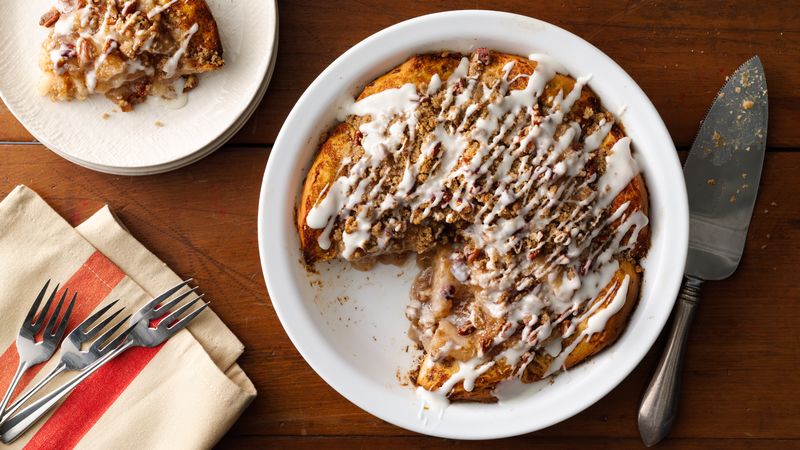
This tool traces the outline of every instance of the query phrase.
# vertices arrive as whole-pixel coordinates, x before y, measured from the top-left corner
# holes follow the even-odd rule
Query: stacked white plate
[[[217,22],[224,50],[225,67],[218,71],[201,75],[199,86],[189,93],[187,105],[175,110],[162,100],[153,98],[135,107],[133,112],[123,113],[112,103],[99,94],[81,102],[56,103],[38,93],[40,44],[46,37],[48,30],[38,25],[39,17],[52,6],[49,0],[8,2],[0,19],[0,81],[0,96],[8,108],[36,139],[61,156],[79,165],[101,172],[123,175],[146,175],[160,173],[183,167],[208,155],[228,141],[250,118],[266,92],[277,56],[278,28],[277,8],[274,1],[254,0],[206,0]]]

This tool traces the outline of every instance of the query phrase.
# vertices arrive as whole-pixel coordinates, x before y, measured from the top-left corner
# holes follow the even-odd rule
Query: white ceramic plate
[[[194,161],[216,149],[233,134],[230,130],[241,127],[255,108],[266,88],[276,55],[277,37],[277,13],[274,1],[252,0],[207,0],[220,30],[226,64],[222,70],[200,76],[200,85],[190,95],[186,106],[177,110],[167,108],[157,99],[150,99],[130,113],[112,112],[118,108],[102,96],[93,96],[83,102],[55,103],[38,95],[39,72],[38,63],[40,44],[48,32],[38,25],[39,16],[52,5],[48,0],[8,2],[0,18],[0,57],[5,63],[0,66],[0,96],[11,111],[33,136],[49,148],[72,162],[98,171],[120,174],[149,174],[171,170]],[[110,113],[109,119],[102,119],[104,113]]]
[[[364,40],[337,59],[309,87],[288,116],[270,156],[262,186],[259,213],[259,243],[262,266],[273,305],[289,337],[306,360],[325,381],[352,402],[381,419],[413,431],[446,438],[479,439],[505,437],[534,431],[571,417],[603,397],[635,368],[658,336],[671,311],[681,279],[688,241],[688,207],[682,172],[673,143],[657,111],[635,82],[612,60],[590,44],[558,27],[528,17],[489,11],[455,11],[421,17],[392,26]],[[584,364],[556,377],[552,384],[519,385],[512,399],[495,404],[452,404],[441,418],[423,412],[413,390],[398,383],[397,373],[409,370],[413,355],[406,351],[408,323],[404,314],[411,279],[417,271],[411,262],[406,267],[380,266],[368,273],[353,270],[341,262],[321,266],[319,275],[309,274],[300,262],[299,241],[294,224],[294,210],[304,176],[314,156],[321,134],[334,124],[337,105],[358,93],[363,85],[414,54],[446,49],[467,52],[481,46],[521,55],[546,52],[564,65],[574,75],[594,74],[590,84],[609,111],[628,110],[620,117],[633,142],[651,197],[652,245],[647,257],[641,301],[619,341]]]
[[[267,73],[260,88],[240,117],[232,126],[210,144],[203,148],[185,157],[162,165],[128,168],[99,166],[95,166],[84,161],[73,161],[69,155],[60,155],[75,163],[94,170],[118,175],[137,176],[151,175],[175,170],[193,163],[209,155],[222,146],[234,136],[247,122],[257,109],[266,92],[273,73],[277,56],[278,29],[276,25],[275,45],[273,47],[273,53]]]

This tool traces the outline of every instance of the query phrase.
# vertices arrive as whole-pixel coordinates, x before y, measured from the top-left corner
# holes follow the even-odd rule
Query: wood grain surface
[[[358,409],[326,385],[297,353],[277,320],[261,275],[256,236],[258,192],[264,167],[282,121],[304,89],[337,56],[368,35],[404,19],[447,9],[487,8],[522,13],[554,23],[590,41],[626,69],[655,103],[679,148],[687,148],[709,104],[728,73],[757,52],[766,67],[770,98],[769,150],[757,204],[741,266],[728,281],[707,284],[690,337],[678,418],[663,448],[800,449],[800,291],[794,271],[800,264],[800,197],[795,193],[800,165],[800,62],[800,9],[795,2],[718,2],[506,1],[484,2],[382,0],[378,1],[280,2],[280,53],[273,81],[255,116],[230,144],[202,161],[169,174],[132,178],[101,174],[70,164],[37,143],[4,107],[0,105],[0,198],[20,183],[33,188],[74,225],[108,202],[133,234],[181,275],[194,277],[213,302],[215,310],[247,346],[240,363],[256,385],[260,395],[220,444],[220,448],[459,448],[642,448],[636,425],[636,409],[662,346],[661,340],[627,379],[598,403],[573,418],[536,433],[505,441],[465,442],[428,438],[394,427]]]

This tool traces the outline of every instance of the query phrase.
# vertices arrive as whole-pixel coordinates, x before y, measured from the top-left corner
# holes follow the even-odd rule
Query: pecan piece
[[[196,87],[198,83],[198,79],[196,75],[192,74],[184,76],[185,81],[183,89],[184,94],[185,93],[190,91]]]
[[[116,22],[119,17],[119,12],[116,5],[116,2],[110,2],[107,4],[106,15],[112,24]]]
[[[95,51],[94,47],[89,40],[85,39],[81,39],[78,49],[78,54],[81,65],[87,65],[95,58],[94,51]]]
[[[60,48],[60,56],[67,59],[76,57],[77,53],[74,45],[70,43],[66,43],[68,44],[62,44]]]
[[[136,0],[128,0],[123,6],[120,12],[120,13],[123,17],[128,15],[134,12],[138,9],[138,1]]]
[[[142,98],[146,97],[148,95],[151,83],[149,78],[142,78],[137,81],[134,86],[133,90],[136,96]]]
[[[446,287],[441,289],[440,293],[443,298],[447,299],[451,299],[454,297],[455,293],[455,286],[451,285],[447,285]]]
[[[441,202],[445,204],[449,202],[452,198],[452,192],[450,191],[444,191],[442,195]]]
[[[578,272],[580,276],[585,276],[588,272],[588,271],[591,266],[592,260],[588,259],[579,267]]]
[[[102,52],[106,54],[108,54],[115,49],[118,48],[118,43],[115,39],[111,38],[108,38],[105,42]]]
[[[459,327],[457,331],[459,335],[464,336],[466,336],[472,334],[476,329],[476,328],[472,323],[468,323]]]
[[[53,7],[40,17],[39,25],[49,28],[53,26],[60,18],[60,13],[57,8]]]
[[[463,78],[461,78],[453,88],[453,94],[458,95],[462,93],[467,86],[467,81]]]
[[[483,252],[481,249],[474,249],[474,250],[470,252],[466,259],[468,264],[472,264],[475,260],[482,256]]]
[[[487,48],[482,47],[477,49],[476,49],[475,53],[477,58],[479,62],[485,65],[488,65],[490,61],[490,54]]]

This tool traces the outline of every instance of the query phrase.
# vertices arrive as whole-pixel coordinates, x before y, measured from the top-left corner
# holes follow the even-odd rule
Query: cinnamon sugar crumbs
[[[714,131],[713,135],[712,136],[712,141],[717,148],[722,147],[725,143],[725,141],[721,135],[718,131]]]

